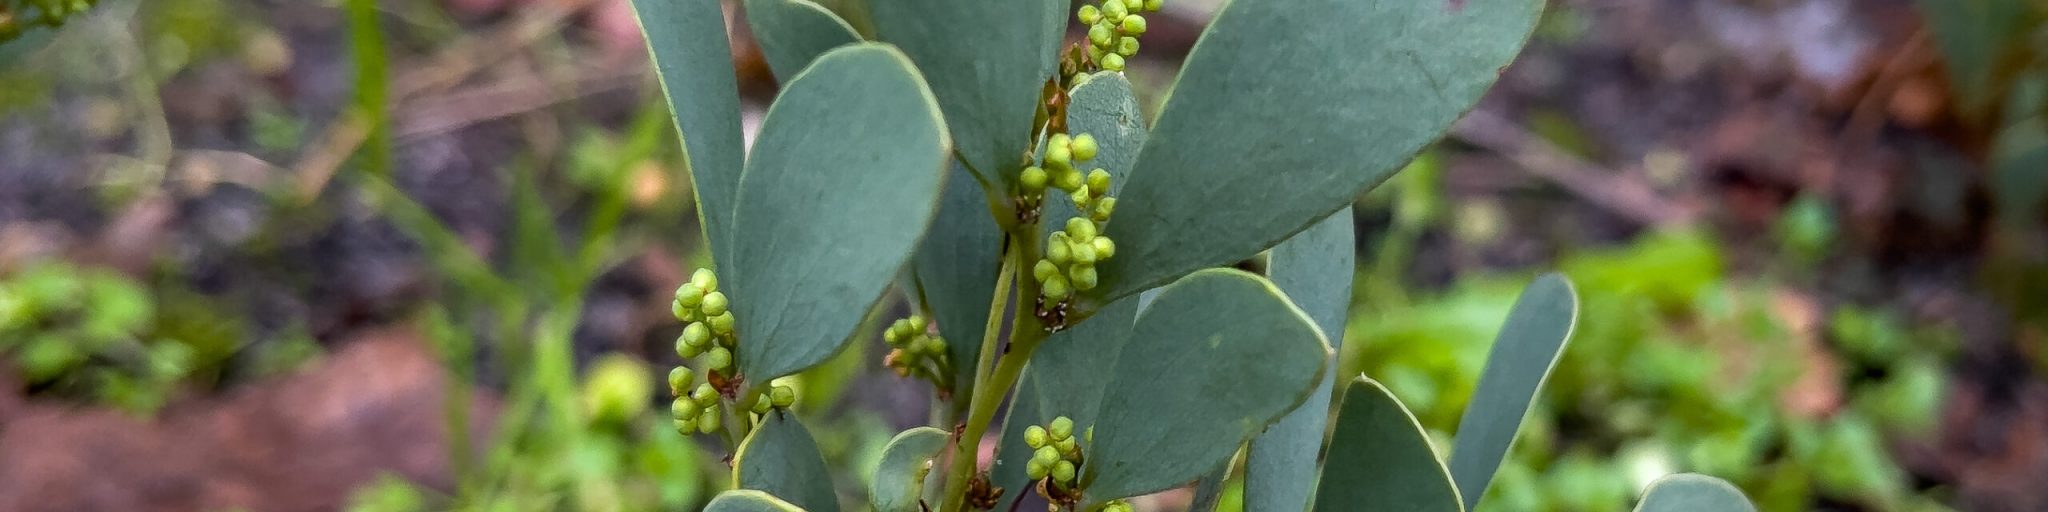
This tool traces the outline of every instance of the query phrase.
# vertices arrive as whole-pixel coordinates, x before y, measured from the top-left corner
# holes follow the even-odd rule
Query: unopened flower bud
[[[1049,179],[1047,172],[1042,168],[1035,166],[1025,168],[1020,174],[1019,179],[1020,185],[1025,192],[1036,194],[1044,191]]]
[[[1058,416],[1049,425],[1048,432],[1052,439],[1056,440],[1066,439],[1072,437],[1074,424],[1072,420],[1065,416]]]
[[[1132,35],[1139,35],[1144,34],[1147,28],[1147,23],[1144,17],[1134,14],[1124,17],[1120,22],[1121,32]]]
[[[1126,65],[1124,57],[1122,55],[1111,53],[1103,56],[1100,62],[1103,69],[1111,71],[1123,71]]]
[[[1096,253],[1098,260],[1105,260],[1113,258],[1115,251],[1115,244],[1111,239],[1105,236],[1098,236],[1090,242]]]
[[[1024,434],[1024,440],[1027,446],[1035,450],[1044,446],[1048,441],[1046,430],[1042,426],[1036,425],[1029,425]]]
[[[708,268],[699,268],[694,271],[690,283],[701,289],[705,293],[710,293],[718,290],[718,281],[714,271]]]
[[[722,371],[730,368],[733,362],[730,350],[722,346],[715,346],[705,353],[705,364],[708,369]]]
[[[1070,281],[1075,289],[1083,291],[1091,290],[1097,286],[1098,282],[1098,274],[1094,266],[1075,264],[1070,271]]]
[[[1073,241],[1082,243],[1091,242],[1097,235],[1095,228],[1092,222],[1087,219],[1079,217],[1068,218],[1065,227],[1065,232]]]
[[[728,311],[717,315],[707,318],[705,322],[714,334],[723,335],[729,335],[733,333],[734,319],[732,312]]]
[[[778,385],[771,387],[768,395],[773,406],[779,408],[787,408],[793,405],[796,398],[795,390],[791,386]]]
[[[1045,299],[1055,302],[1063,300],[1067,298],[1071,292],[1069,283],[1063,276],[1055,275],[1045,281],[1042,285],[1041,290],[1041,294]]]
[[[702,411],[692,400],[674,400],[671,407],[672,415],[672,419],[680,421],[685,420],[692,420]]]
[[[720,414],[713,413],[707,411],[698,416],[698,432],[707,434],[715,432],[719,430],[721,426],[721,421]]]
[[[1110,46],[1113,42],[1114,35],[1113,29],[1109,24],[1103,23],[1097,23],[1092,25],[1088,33],[1089,40],[1096,48],[1105,48]]]
[[[1077,17],[1078,21],[1085,25],[1092,25],[1098,22],[1101,17],[1101,12],[1095,5],[1084,5],[1078,10]]]
[[[727,297],[721,292],[710,292],[705,295],[700,306],[701,312],[708,316],[716,316],[727,312],[729,304]]]
[[[1096,157],[1099,150],[1099,146],[1096,140],[1091,134],[1083,133],[1073,137],[1071,148],[1072,155],[1075,159],[1082,160],[1092,160]]]
[[[1043,281],[1058,272],[1058,266],[1049,260],[1041,259],[1034,266],[1033,271],[1033,275],[1036,281]]]
[[[694,382],[694,374],[688,367],[678,366],[671,370],[668,377],[671,392],[673,396],[680,398],[685,397],[685,394]]]

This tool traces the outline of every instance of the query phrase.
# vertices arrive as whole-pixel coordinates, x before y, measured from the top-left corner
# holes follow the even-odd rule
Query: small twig
[[[1593,204],[1639,224],[1659,226],[1689,224],[1698,217],[1697,209],[1661,195],[1651,186],[1635,176],[1601,168],[1567,152],[1498,116],[1482,110],[1475,110],[1453,126],[1451,133],[1457,139],[1502,155],[1536,176],[1547,180]]]

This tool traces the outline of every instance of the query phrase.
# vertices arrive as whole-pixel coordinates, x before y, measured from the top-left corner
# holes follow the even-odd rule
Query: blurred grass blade
[[[1305,400],[1320,379],[1330,354],[1321,332],[1269,282],[1257,276],[1230,268],[1198,271],[1162,289],[1160,296],[1138,317],[1131,337],[1117,357],[1095,421],[1095,440],[1088,449],[1088,472],[1084,477],[1083,507],[1180,486],[1209,472],[1231,456],[1241,444]]]
[[[1384,387],[1371,379],[1360,377],[1352,382],[1343,399],[1324,470],[1318,484],[1313,511],[1320,512],[1375,510],[1426,512],[1454,512],[1464,510],[1455,485],[1415,417]]]
[[[732,254],[737,258],[720,277],[734,276],[728,292],[741,337],[738,362],[746,381],[755,387],[821,363],[844,346],[868,309],[883,295],[931,224],[945,177],[948,141],[932,96],[903,55],[887,44],[861,43],[829,51],[788,84],[768,111],[741,184],[735,222],[741,236]]]
[[[785,410],[774,410],[764,416],[761,422],[741,445],[734,457],[734,488],[758,490],[811,511],[839,510],[830,472],[811,435],[792,413]]]
[[[1663,477],[1652,483],[1634,510],[1641,512],[1755,512],[1756,508],[1739,490],[1727,482],[1713,477],[1698,474],[1682,473]]]
[[[1243,500],[1246,510],[1306,510],[1311,501],[1320,454],[1328,428],[1329,405],[1336,376],[1336,358],[1329,359],[1325,373],[1308,400],[1275,423],[1249,444],[1245,467]],[[1341,345],[1351,297],[1351,275],[1354,271],[1356,255],[1352,216],[1348,207],[1272,249],[1267,271],[1275,285],[1284,292],[1322,329],[1335,350]]]
[[[877,512],[919,512],[921,491],[933,460],[947,445],[948,435],[946,431],[930,427],[917,427],[897,434],[884,448],[870,488],[870,502]]]
[[[1044,81],[1055,72],[1055,54],[1064,31],[1068,2],[1060,0],[871,0],[869,6],[880,39],[900,46],[924,73],[939,102],[963,160],[984,186],[1004,185],[1000,190],[1010,190],[1031,135],[1032,123]]]
[[[803,512],[803,509],[761,491],[740,489],[721,492],[704,508],[703,512]]]
[[[744,0],[747,22],[775,78],[781,82],[787,82],[820,55],[836,47],[859,41],[860,37],[847,22],[823,7],[808,0]]]
[[[957,411],[966,411],[966,397],[972,397],[974,363],[978,357],[1003,256],[1003,232],[990,216],[986,196],[968,171],[956,161],[951,161],[938,212],[914,259],[912,268],[921,302],[929,311],[949,349],[948,354],[954,364],[952,408]]]
[[[1240,261],[1285,239],[1352,202],[1360,194],[1391,176],[1479,100],[1521,48],[1543,8],[1542,0],[1265,0],[1227,3],[1194,46],[1138,160],[1107,233],[1119,245],[1118,256],[1103,263],[1100,287],[1087,296],[1104,302],[1162,284],[1190,271]]]
[[[1524,418],[1546,378],[1555,366],[1570,336],[1577,313],[1577,300],[1570,282],[1560,274],[1551,273],[1540,277],[1524,290],[1497,335],[1474,393],[1460,421],[1449,465],[1468,509],[1476,506],[1513,442]]]
[[[732,218],[745,158],[739,112],[738,87],[720,0],[632,0],[684,148],[686,166],[695,191],[698,216],[717,265],[726,266],[732,262]]]

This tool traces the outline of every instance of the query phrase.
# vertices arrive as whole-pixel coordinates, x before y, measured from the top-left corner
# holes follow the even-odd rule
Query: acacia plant
[[[872,0],[852,6],[863,29],[806,0],[745,0],[745,17],[780,88],[749,151],[743,149],[737,89],[719,0],[635,0],[681,138],[714,268],[701,269],[677,291],[674,312],[686,325],[676,349],[690,363],[669,375],[678,432],[722,438],[733,455],[732,489],[712,500],[710,510],[839,510],[833,479],[807,430],[789,408],[799,397],[777,380],[820,364],[854,338],[866,314],[901,290],[915,313],[887,327],[887,368],[935,387],[938,426],[903,431],[886,449],[868,492],[871,506],[885,512],[1012,509],[1029,494],[1060,510],[1130,510],[1125,499],[1199,482],[1197,507],[1208,507],[1241,450],[1246,510],[1463,510],[1477,503],[1572,328],[1577,300],[1561,276],[1535,280],[1507,320],[1446,464],[1409,413],[1378,382],[1335,375],[1331,343],[1341,340],[1355,250],[1347,205],[1390,176],[1474,105],[1521,48],[1541,10],[1541,0],[1241,0],[1222,7],[1186,59],[1157,119],[1147,123],[1124,75],[1161,0],[1100,0],[1069,11],[1069,0]],[[1724,483],[1687,475],[1651,489],[1642,506],[1652,510],[1746,510],[1747,502]],[[1086,39],[1064,43],[1070,19],[1085,25]],[[992,458],[976,449],[990,433],[1001,437]],[[1343,397],[1331,428],[1331,403],[1342,382]]]

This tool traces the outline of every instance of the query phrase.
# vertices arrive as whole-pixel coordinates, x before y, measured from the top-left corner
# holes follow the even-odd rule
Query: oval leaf
[[[930,427],[917,427],[898,434],[885,446],[870,489],[870,502],[878,512],[916,512],[920,510],[920,496],[925,478],[931,468],[930,463],[948,444],[948,435],[945,431]]]
[[[761,491],[738,489],[721,492],[704,508],[703,512],[802,512],[803,509]]]
[[[1392,174],[1472,107],[1522,46],[1540,12],[1542,0],[1267,0],[1227,3],[1192,50],[1142,152],[1107,233],[1119,244],[1118,256],[1104,263],[1095,297],[1106,301],[1164,283],[1187,272],[1242,260],[1325,218]]]
[[[1462,416],[1453,446],[1449,467],[1468,509],[1476,506],[1513,442],[1520,425],[1550,372],[1555,366],[1571,333],[1576,316],[1576,297],[1569,281],[1560,274],[1548,274],[1540,277],[1524,290],[1498,334],[1472,398]]]
[[[748,23],[770,69],[776,80],[786,82],[807,66],[817,57],[834,48],[859,41],[860,37],[847,22],[823,7],[808,0],[746,0],[744,4]]]
[[[1090,504],[1182,486],[1217,467],[1245,441],[1306,399],[1324,372],[1330,352],[1322,334],[1309,319],[1265,279],[1231,268],[1198,271],[1162,289],[1161,294],[1138,316],[1131,338],[1118,356],[1096,419],[1095,441],[1087,450],[1084,501]]]
[[[1013,183],[1032,133],[1032,124],[1043,83],[1055,70],[1055,54],[1064,28],[1066,0],[872,0],[870,7],[878,38],[900,46],[926,75],[951,128],[960,156],[985,186]]]
[[[761,422],[741,445],[734,457],[734,488],[762,491],[811,511],[839,510],[829,471],[811,435],[792,413],[778,409],[763,416]]]
[[[954,161],[951,166],[938,212],[914,259],[913,271],[923,303],[929,308],[941,336],[946,341],[950,359],[955,362],[953,397],[970,397],[974,370],[1002,262],[1003,232],[990,215],[985,194],[965,168]],[[965,400],[954,400],[957,410],[964,411]]]
[[[944,179],[947,139],[932,97],[906,59],[887,44],[862,43],[831,50],[789,83],[767,113],[741,186],[735,221],[743,237],[736,239],[732,308],[738,324],[740,369],[753,386],[814,366],[841,349],[872,304],[880,298],[931,222]]]
[[[1687,473],[1670,475],[1660,478],[1652,484],[1634,510],[1641,512],[1755,512],[1757,508],[1736,488],[1724,480],[1704,475]]]
[[[1328,428],[1329,405],[1336,374],[1334,356],[1327,362],[1325,373],[1307,401],[1284,416],[1250,443],[1245,464],[1243,499],[1245,510],[1306,510],[1310,503],[1320,454]],[[1351,286],[1356,256],[1352,217],[1348,207],[1274,248],[1267,265],[1271,280],[1316,322],[1336,348],[1341,347],[1351,296]]]
[[[1083,173],[1099,168],[1111,175],[1111,193],[1112,197],[1124,187],[1146,137],[1139,106],[1130,83],[1120,72],[1099,72],[1082,78],[1070,93],[1067,116],[1068,129],[1071,134],[1089,134],[1096,139],[1099,149],[1095,160],[1077,163]],[[1054,189],[1044,201],[1041,213],[1040,236],[1044,237],[1065,227],[1066,220],[1079,214],[1071,201]]]
[[[1344,398],[1316,495],[1314,512],[1381,510],[1426,512],[1454,512],[1463,510],[1457,489],[1420,425],[1404,406],[1378,382],[1362,377],[1352,382]]]
[[[685,149],[685,161],[696,197],[698,217],[716,264],[729,267],[732,260],[733,213],[743,169],[744,154],[737,85],[728,36],[719,0],[633,0],[632,4],[643,29],[661,83]]]

